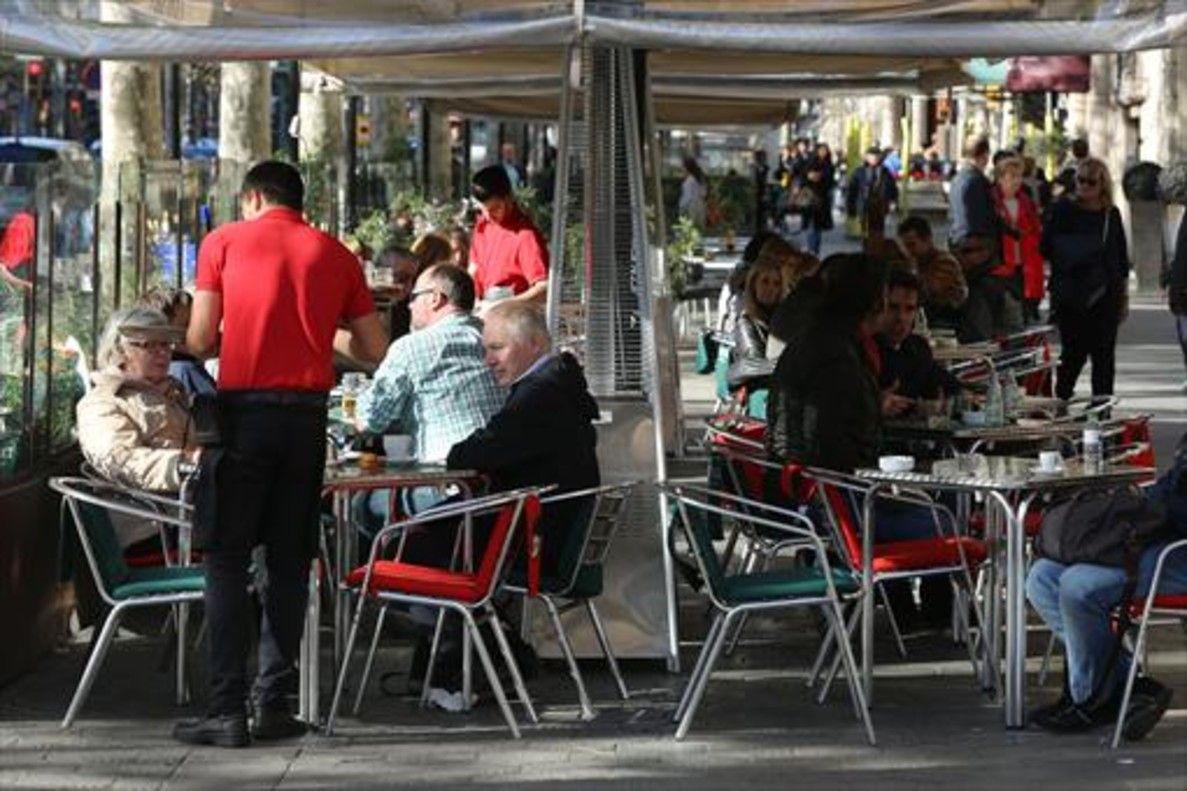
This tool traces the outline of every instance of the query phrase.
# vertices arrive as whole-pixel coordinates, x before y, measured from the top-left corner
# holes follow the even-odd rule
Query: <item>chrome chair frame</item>
[[[103,579],[98,560],[78,508],[79,501],[108,511],[153,521],[187,531],[192,525],[186,520],[146,508],[140,508],[112,499],[106,499],[94,490],[102,490],[126,499],[130,497],[128,490],[115,484],[81,477],[56,477],[49,481],[50,488],[63,496],[63,502],[74,520],[77,534],[99,595],[110,608],[88,660],[82,676],[61,725],[62,729],[70,727],[87,698],[117,631],[121,618],[127,610],[139,607],[185,605],[202,600],[204,593],[200,591],[160,595],[150,595],[117,600],[108,589]],[[177,667],[177,682],[179,694],[185,689],[184,630],[179,629],[180,640]]]
[[[825,546],[810,519],[801,514],[751,501],[745,505],[778,512],[789,520],[807,525],[800,527],[713,504],[710,500],[717,498],[739,506],[746,499],[687,484],[659,483],[659,487],[675,502],[699,572],[704,580],[706,594],[717,613],[673,716],[678,725],[675,738],[680,741],[687,735],[711,674],[735,619],[744,613],[803,607],[819,607],[829,622],[830,635],[844,630],[840,596],[836,588]],[[745,519],[769,529],[783,531],[802,540],[816,550],[826,589],[825,596],[775,599],[734,604],[725,601],[713,588],[711,574],[692,534],[688,512],[688,506],[725,517]],[[838,640],[856,715],[863,724],[868,742],[876,746],[876,739],[865,695],[859,680],[857,666],[848,640]]]
[[[371,597],[385,604],[398,603],[415,604],[457,612],[462,619],[465,632],[469,634],[507,725],[515,738],[521,737],[519,728],[478,627],[474,612],[484,613],[489,620],[520,700],[531,722],[539,721],[526,690],[522,677],[502,631],[502,624],[491,602],[506,571],[509,551],[520,527],[524,504],[529,496],[538,495],[541,489],[529,487],[428,510],[420,515],[384,527],[374,536],[363,580],[356,590],[350,585],[351,592],[357,593],[358,600],[325,728],[326,735],[333,735],[352,652],[358,635],[364,607]],[[480,513],[495,512],[500,506],[515,503],[511,526],[503,540],[489,588],[477,602],[469,603],[438,597],[390,591],[367,593],[379,554],[391,537],[403,533],[408,527],[454,517],[468,518]],[[431,675],[443,621],[439,616],[426,674],[426,686]],[[347,586],[344,579],[339,585]]]
[[[1187,539],[1180,539],[1169,544],[1160,552],[1145,600],[1133,649],[1133,656],[1125,683],[1119,712],[1109,747],[1115,750],[1119,746],[1122,735],[1125,716],[1131,699],[1133,687],[1140,661],[1144,655],[1151,616],[1162,615],[1170,615],[1182,618],[1187,612],[1181,609],[1163,609],[1155,606],[1155,601],[1164,566],[1167,559],[1174,552],[1187,549]],[[1122,602],[1122,607],[1128,607],[1130,602]]]

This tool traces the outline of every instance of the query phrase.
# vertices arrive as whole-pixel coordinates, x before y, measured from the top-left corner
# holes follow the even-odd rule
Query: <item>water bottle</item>
[[[991,376],[989,380],[988,389],[985,404],[985,421],[987,426],[999,426],[1004,424],[1004,415],[1005,409],[1003,392],[1000,380],[995,376]]]
[[[1100,426],[1095,416],[1091,416],[1083,430],[1082,437],[1083,469],[1086,474],[1098,474],[1103,471],[1103,450]]]
[[[1016,415],[1021,407],[1022,397],[1022,393],[1016,381],[1013,376],[1006,374],[1004,377],[1005,384],[1003,389],[1004,401],[1004,412],[1006,417],[1010,417]]]

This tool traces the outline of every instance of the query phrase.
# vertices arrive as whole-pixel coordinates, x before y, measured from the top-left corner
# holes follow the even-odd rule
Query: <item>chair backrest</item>
[[[564,543],[558,555],[558,564],[555,572],[558,579],[563,581],[565,591],[572,589],[583,569],[601,565],[604,561],[618,526],[618,520],[636,482],[611,484],[585,490],[546,497],[541,502],[547,511],[549,507],[566,502],[574,504],[573,512],[570,516],[582,529],[565,530]]]
[[[846,559],[851,568],[861,569],[863,556],[861,534],[858,521],[851,504],[852,500],[843,489],[835,484],[817,480],[817,490],[819,495],[832,532],[837,543],[844,548]]]
[[[122,548],[115,531],[112,514],[117,513],[160,523],[187,524],[176,518],[157,512],[152,506],[138,502],[121,487],[106,482],[82,478],[63,477],[50,479],[50,487],[62,495],[74,521],[77,535],[99,593],[108,603],[114,603],[111,594],[115,587],[127,580],[131,572],[124,559]]]
[[[690,548],[700,573],[712,598],[720,599],[724,581],[724,573],[713,544],[713,539],[708,527],[708,520],[689,512],[692,508],[707,511],[700,503],[678,496],[676,503],[678,516],[688,539]]]
[[[476,574],[477,583],[484,591],[484,597],[491,595],[501,580],[505,571],[508,567],[507,556],[517,537],[524,542],[528,550],[529,565],[538,549],[534,545],[535,530],[541,511],[540,497],[534,493],[528,493],[500,506]]]

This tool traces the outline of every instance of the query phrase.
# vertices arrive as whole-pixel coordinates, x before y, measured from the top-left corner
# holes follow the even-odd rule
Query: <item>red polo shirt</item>
[[[528,217],[516,205],[502,223],[495,223],[483,215],[476,224],[470,245],[470,261],[473,265],[476,293],[483,298],[489,288],[496,286],[510,287],[515,295],[521,294],[533,284],[548,279],[547,246],[541,234]]]
[[[299,211],[274,207],[255,219],[221,226],[205,238],[198,255],[196,289],[221,294],[223,322],[218,385],[220,390],[281,390],[328,391],[334,384],[332,341],[339,322],[356,319],[374,311],[374,305],[357,258],[334,238],[308,225]]]

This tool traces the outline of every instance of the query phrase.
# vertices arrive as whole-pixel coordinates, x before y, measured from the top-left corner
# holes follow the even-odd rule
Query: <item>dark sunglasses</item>
[[[1077,183],[1082,184],[1089,186],[1096,186],[1100,184],[1100,180],[1094,178],[1078,176],[1076,178]]]

